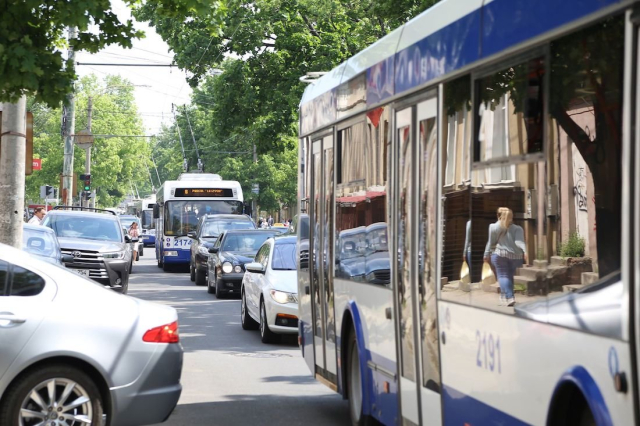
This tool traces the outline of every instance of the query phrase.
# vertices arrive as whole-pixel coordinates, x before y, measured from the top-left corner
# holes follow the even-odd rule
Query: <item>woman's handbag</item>
[[[489,262],[483,262],[482,274],[481,276],[483,285],[487,285],[493,284],[497,281],[491,266]]]
[[[470,273],[468,265],[466,261],[463,261],[460,272],[460,281],[464,284],[470,284],[471,280]]]

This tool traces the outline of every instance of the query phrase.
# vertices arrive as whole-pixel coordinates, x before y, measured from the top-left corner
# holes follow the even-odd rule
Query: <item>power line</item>
[[[85,63],[76,62],[76,66],[115,66],[119,67],[123,66],[142,67],[178,67],[174,64],[141,64],[119,63],[89,63],[85,62]]]

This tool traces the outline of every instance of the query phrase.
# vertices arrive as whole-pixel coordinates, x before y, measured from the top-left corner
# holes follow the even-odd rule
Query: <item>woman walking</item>
[[[136,221],[134,221],[131,225],[128,231],[129,236],[133,239],[138,239],[139,237],[139,232],[138,225]],[[138,242],[137,242],[133,244],[133,251],[132,255],[134,256],[134,260],[137,261],[139,260],[138,251]]]
[[[513,213],[511,209],[504,207],[498,208],[498,221],[489,226],[489,234],[484,256],[484,261],[493,264],[496,272],[501,291],[500,298],[500,305],[515,306],[514,287],[514,276],[517,269],[521,267],[526,260],[526,245],[524,239],[524,232],[521,226],[513,224]]]

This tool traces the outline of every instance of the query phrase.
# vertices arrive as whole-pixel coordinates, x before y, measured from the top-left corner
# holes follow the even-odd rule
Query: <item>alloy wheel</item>
[[[20,426],[31,426],[43,424],[49,426],[73,426],[87,424],[99,424],[93,417],[92,403],[88,393],[81,385],[74,381],[63,378],[53,378],[40,383],[31,390],[20,406]]]

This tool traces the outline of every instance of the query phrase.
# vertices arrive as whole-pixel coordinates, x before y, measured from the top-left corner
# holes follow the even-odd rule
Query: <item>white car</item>
[[[257,252],[254,262],[245,264],[246,273],[244,275],[241,287],[242,302],[241,307],[241,321],[243,329],[247,330],[259,328],[262,342],[267,343],[279,340],[281,334],[298,334],[298,309],[297,286],[296,257],[296,236],[279,236],[267,240]]]

